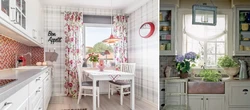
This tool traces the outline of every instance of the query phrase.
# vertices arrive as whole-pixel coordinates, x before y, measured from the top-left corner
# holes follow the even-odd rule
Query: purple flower
[[[183,62],[185,57],[182,55],[177,55],[176,57],[176,61],[179,62]]]
[[[189,52],[185,54],[185,59],[195,59],[196,57],[196,53],[192,52]]]

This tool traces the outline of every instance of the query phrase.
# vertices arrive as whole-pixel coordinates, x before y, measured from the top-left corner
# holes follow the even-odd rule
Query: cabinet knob
[[[37,81],[41,80],[41,77],[40,77],[35,80]]]
[[[205,99],[208,100],[208,98]]]
[[[203,98],[200,99],[203,100]]]

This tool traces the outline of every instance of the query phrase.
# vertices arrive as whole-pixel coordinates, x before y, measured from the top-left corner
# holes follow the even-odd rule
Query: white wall
[[[136,63],[136,79],[135,77],[136,85],[136,95],[137,97],[141,97],[141,99],[146,100],[158,105],[158,98],[159,68],[159,46],[158,25],[158,18],[159,14],[158,5],[158,0],[149,0],[146,4],[140,7],[140,8],[133,12],[129,15],[128,24],[128,61]],[[153,22],[155,25],[155,31],[153,35],[149,38],[141,38],[139,34],[139,29],[141,25],[146,22]]]
[[[54,68],[53,79],[53,95],[55,96],[60,95],[64,95],[64,87],[65,63],[65,45],[64,23],[65,25],[64,18],[64,14],[61,14],[61,12],[68,11],[82,11],[84,15],[100,15],[109,16],[111,15],[111,11],[108,9],[104,9],[84,8],[64,7],[58,6],[45,6],[43,10],[44,10],[44,35],[45,47],[44,51],[46,52],[50,51],[48,50],[54,51],[53,49],[55,48],[55,53],[56,51],[59,55],[57,61],[53,63],[55,70]],[[63,38],[61,43],[59,43],[51,44],[47,42],[49,38],[47,34],[48,34],[48,31],[53,31],[51,32],[56,33],[57,37],[61,37]],[[121,12],[121,10],[113,10],[113,15],[117,14]]]

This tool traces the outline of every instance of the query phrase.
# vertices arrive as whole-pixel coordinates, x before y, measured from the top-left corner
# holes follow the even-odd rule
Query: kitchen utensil
[[[240,64],[241,64],[240,69],[240,73],[239,78],[240,80],[247,79],[248,79],[247,69],[246,64],[246,62],[242,60],[239,60]]]

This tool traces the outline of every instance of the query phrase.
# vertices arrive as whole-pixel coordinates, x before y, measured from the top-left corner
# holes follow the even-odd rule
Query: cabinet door
[[[29,108],[28,103],[28,99],[26,99],[26,101],[17,109],[20,110],[28,110],[28,106]]]
[[[205,108],[207,108],[204,110],[224,110],[225,103],[224,102],[224,97],[222,96],[206,96],[208,97],[204,97],[205,104]]]
[[[188,101],[189,106],[190,110],[204,110],[204,97],[202,96],[189,96]],[[216,109],[215,109],[213,110],[218,110]]]

